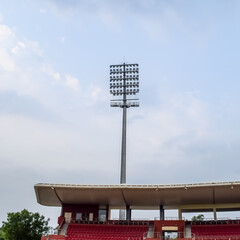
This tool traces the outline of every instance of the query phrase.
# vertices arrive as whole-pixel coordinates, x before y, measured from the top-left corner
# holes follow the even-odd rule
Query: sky
[[[42,206],[37,203],[33,185],[41,183],[102,184],[118,184],[120,180],[121,127],[122,115],[121,108],[110,108],[110,101],[112,97],[109,92],[109,65],[124,63],[139,63],[140,92],[138,96],[140,100],[140,108],[128,108],[127,131],[127,184],[158,184],[236,181],[240,179],[240,106],[240,67],[240,2],[236,0],[204,0],[200,1],[184,0],[64,0],[0,0],[0,194],[0,223],[6,220],[7,213],[19,211],[25,208],[51,218],[51,225],[57,224],[60,208]]]

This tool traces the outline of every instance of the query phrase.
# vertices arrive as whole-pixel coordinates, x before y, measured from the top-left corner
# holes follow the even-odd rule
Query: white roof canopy
[[[225,205],[233,205],[240,206],[240,184],[239,180],[234,182],[199,183],[193,184],[183,184],[161,185],[129,185],[125,184],[117,185],[84,185],[62,184],[47,184],[41,183],[34,186],[38,203],[48,206],[60,206],[63,204],[91,204],[115,206],[124,206],[128,205],[133,208],[147,207],[145,208],[154,207],[158,208],[162,204],[166,209],[184,205]]]

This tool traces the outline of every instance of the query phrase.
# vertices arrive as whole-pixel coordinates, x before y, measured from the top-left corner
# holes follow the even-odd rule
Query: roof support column
[[[111,220],[111,208],[108,204],[107,214],[108,212],[107,220]]]
[[[165,218],[165,214],[164,210],[163,205],[160,205],[160,220],[164,220]]]
[[[126,208],[126,219],[127,221],[131,221],[131,210],[129,205],[127,205]]]
[[[217,218],[217,214],[216,207],[214,207],[213,210],[214,219],[216,222]]]
[[[107,205],[106,215],[106,219],[107,221],[110,220],[109,216],[111,213],[110,214],[111,211],[109,205]],[[110,217],[111,217],[111,216],[110,215]]]
[[[178,219],[181,220],[182,220],[182,209],[180,207],[178,210]]]

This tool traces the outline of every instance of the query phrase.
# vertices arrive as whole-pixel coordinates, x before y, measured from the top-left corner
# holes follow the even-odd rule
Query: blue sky
[[[128,110],[127,168],[127,184],[153,184],[222,181],[234,181],[239,180],[240,137],[239,132],[240,112],[239,108],[240,72],[239,68],[240,48],[240,1],[188,1],[126,0],[116,1],[104,0],[100,1],[88,0],[44,0],[40,1],[22,0],[0,1],[0,187],[2,195],[0,201],[0,221],[5,220],[7,212],[18,211],[26,208],[32,211],[38,211],[56,222],[60,210],[41,206],[36,203],[33,185],[40,182],[92,184],[119,184],[121,129],[121,109],[109,108],[109,65],[125,62],[130,63],[138,63],[140,67],[140,107]]]

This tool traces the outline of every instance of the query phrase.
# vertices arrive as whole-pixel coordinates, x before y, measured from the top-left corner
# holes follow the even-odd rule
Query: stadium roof
[[[237,204],[239,207],[240,201],[240,181],[236,181],[234,182],[217,182],[207,183],[185,184],[157,185],[129,185],[125,184],[117,185],[84,185],[62,184],[49,184],[39,183],[34,186],[38,203],[48,206],[60,206],[63,204],[93,204],[115,206],[124,206],[128,205],[132,207],[158,207],[162,205],[166,208],[170,208],[174,206],[187,205],[219,204]]]

